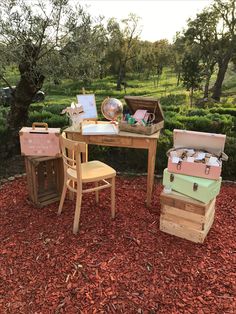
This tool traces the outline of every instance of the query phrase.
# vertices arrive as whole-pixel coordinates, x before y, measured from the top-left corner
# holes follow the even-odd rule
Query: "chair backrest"
[[[66,179],[67,173],[67,169],[69,168],[77,171],[77,180],[81,180],[81,153],[85,153],[86,149],[86,144],[81,142],[71,140],[66,138],[64,131],[60,136],[60,144],[62,155],[64,167],[65,177]]]

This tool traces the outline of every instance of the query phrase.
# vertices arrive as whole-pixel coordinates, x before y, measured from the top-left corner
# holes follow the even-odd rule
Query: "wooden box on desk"
[[[164,127],[164,117],[162,109],[160,104],[158,100],[156,99],[143,97],[133,96],[125,96],[124,98],[130,111],[131,111],[131,114],[134,114],[136,110],[141,109],[146,110],[150,113],[154,113],[155,117],[154,122],[151,124],[147,126],[135,125],[131,125],[129,124],[125,121],[120,121],[119,124],[119,130],[129,132],[148,135],[155,133]]]
[[[63,185],[63,181],[64,175],[62,157],[42,157],[32,156],[30,157],[25,157],[25,162],[28,188],[29,198],[36,206],[41,207],[54,202],[60,200],[61,193]]]
[[[212,225],[214,220],[215,208],[215,198],[208,203],[204,203],[200,202],[176,192],[172,192],[169,194],[162,192],[160,197],[161,201],[160,229],[161,231],[198,243],[203,243]]]

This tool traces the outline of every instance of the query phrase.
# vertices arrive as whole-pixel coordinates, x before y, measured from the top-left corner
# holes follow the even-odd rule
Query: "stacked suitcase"
[[[216,196],[219,194],[222,180],[220,176],[221,172],[222,160],[227,160],[227,156],[223,153],[226,136],[221,134],[216,134],[179,130],[174,130],[174,148],[168,152],[168,168],[164,170],[163,179],[164,189],[160,196],[161,202],[160,230],[167,233],[199,243],[203,242],[211,227],[214,221]]]

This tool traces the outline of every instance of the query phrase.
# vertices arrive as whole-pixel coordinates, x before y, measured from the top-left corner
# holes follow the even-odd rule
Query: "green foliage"
[[[44,104],[42,103],[32,103],[29,107],[29,112],[37,111],[38,112],[42,111],[44,108]]]
[[[45,111],[50,112],[50,113],[60,115],[63,109],[65,109],[68,105],[69,107],[69,104],[65,105],[66,104],[49,104],[51,105],[47,105],[44,107]]]
[[[225,152],[228,156],[229,158],[227,162],[223,162],[222,173],[223,178],[226,179],[232,180],[236,180],[236,153],[235,155],[236,149],[236,137],[227,137],[226,142],[225,148]]]
[[[189,54],[186,54],[182,62],[182,77],[183,85],[187,88],[185,89],[190,90],[192,91],[198,89],[202,80],[202,67],[201,67],[199,62],[199,58],[196,54],[192,53],[187,53]]]
[[[171,95],[164,96],[160,98],[160,102],[163,107],[176,105],[177,106],[186,105],[186,95],[184,94],[169,94]]]
[[[43,122],[47,123],[49,127],[59,127],[61,128],[68,124],[68,120],[66,116],[60,116],[51,112],[44,110],[41,112],[34,112],[30,113],[28,121],[28,125],[32,125],[33,122]]]
[[[173,148],[173,135],[171,131],[166,129],[161,133],[159,140],[158,141],[158,145],[156,159],[156,167],[159,174],[162,174],[163,170],[167,167],[167,157],[166,153],[172,146]]]
[[[180,116],[178,117],[178,121],[182,122],[184,125],[184,129],[203,132],[218,133],[227,134],[231,134],[233,129],[233,118],[229,115],[225,115],[223,116],[219,114],[207,114],[204,116],[196,116],[188,117]]]
[[[236,117],[236,108],[223,108],[219,107],[217,108],[213,108],[209,109],[209,112],[214,113],[218,113],[222,115],[226,115],[225,114],[229,115],[234,116]]]

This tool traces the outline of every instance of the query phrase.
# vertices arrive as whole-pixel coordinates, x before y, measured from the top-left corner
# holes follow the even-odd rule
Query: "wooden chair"
[[[81,153],[85,153],[86,149],[86,144],[67,139],[64,133],[60,137],[60,144],[62,153],[64,168],[64,182],[63,189],[59,206],[58,210],[58,214],[61,214],[67,190],[68,189],[71,191],[76,193],[76,205],[74,217],[73,230],[74,234],[78,233],[81,208],[82,194],[90,192],[95,192],[96,200],[97,204],[99,199],[98,191],[102,189],[110,187],[111,189],[111,215],[113,219],[115,216],[115,181],[116,171],[112,168],[104,163],[99,161],[92,161],[81,163]],[[83,189],[83,183],[93,183],[94,187]]]

